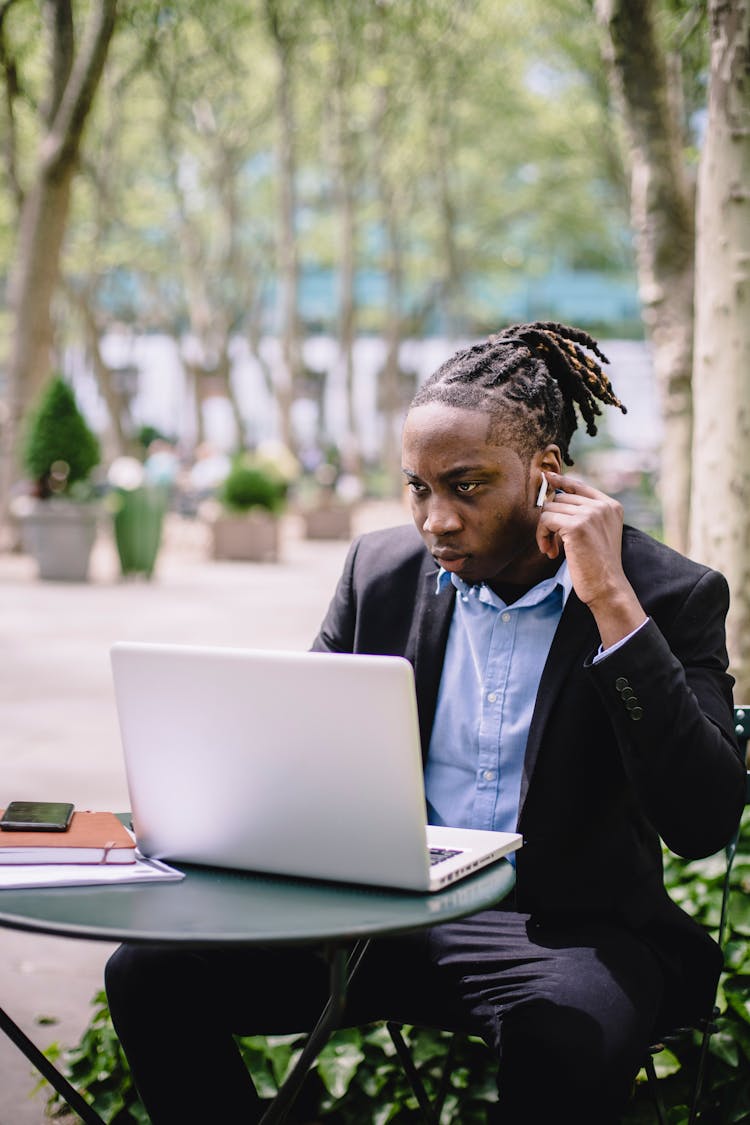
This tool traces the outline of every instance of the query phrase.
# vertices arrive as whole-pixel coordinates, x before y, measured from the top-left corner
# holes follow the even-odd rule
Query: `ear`
[[[529,495],[535,506],[539,507],[540,487],[544,479],[544,471],[551,471],[559,474],[562,469],[562,458],[559,446],[551,444],[538,451],[532,456],[529,468]]]
[[[561,474],[563,465],[563,461],[560,449],[556,444],[549,444],[543,449],[539,450],[532,456],[530,464],[530,482],[533,487],[538,488],[541,481],[541,472],[550,471]]]
[[[549,444],[545,449],[538,452],[535,456],[535,461],[538,457],[537,467],[543,471],[548,470],[560,474],[563,470],[563,461],[560,449],[556,444]]]

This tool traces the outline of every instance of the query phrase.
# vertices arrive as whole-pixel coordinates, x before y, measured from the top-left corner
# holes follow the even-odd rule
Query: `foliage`
[[[234,459],[232,466],[219,491],[219,499],[230,512],[245,512],[254,507],[259,507],[278,514],[283,508],[288,488],[288,482],[277,466],[270,461],[255,454],[244,452]]]
[[[174,435],[170,435],[163,432],[158,428],[149,424],[138,427],[135,437],[138,447],[146,452],[154,442],[161,441],[170,444],[175,444],[176,439]]]
[[[73,391],[61,376],[55,376],[46,387],[35,410],[29,416],[22,453],[25,468],[34,481],[38,495],[43,498],[56,494],[68,493],[78,484],[85,482],[100,460],[100,448],[98,439],[89,426],[78,407]]]
[[[495,275],[505,287],[561,264],[630,270],[625,201],[621,196],[605,92],[594,76],[601,75],[595,24],[572,0],[519,6],[508,0],[479,0],[460,6],[449,0],[411,0],[403,4],[342,0],[282,0],[274,6],[305,47],[294,56],[300,201],[296,235],[301,267],[307,277],[338,264],[340,253],[340,161],[333,151],[337,134],[344,140],[357,220],[358,305],[368,326],[383,327],[382,287],[371,280],[386,267],[385,208],[398,227],[405,281],[402,314],[443,316],[443,304],[458,301],[461,322],[469,327],[478,312],[496,327],[499,302],[469,280],[471,275]],[[104,319],[173,331],[189,321],[191,305],[209,306],[242,332],[263,303],[273,326],[272,298],[276,278],[278,169],[272,156],[279,111],[273,100],[275,63],[262,3],[216,0],[209,22],[200,0],[184,0],[179,9],[141,0],[120,20],[93,115],[66,248],[66,274],[79,287],[98,274],[97,290],[89,295]],[[45,62],[35,5],[12,6],[3,26],[24,96],[16,99],[22,166],[34,156],[38,127],[27,107],[39,103]],[[333,327],[337,303],[302,294],[302,318]],[[453,247],[456,293],[448,295],[446,252]],[[339,124],[332,119],[333,92],[341,94]],[[197,266],[203,291],[195,289]]]
[[[719,987],[717,1029],[711,1041],[701,1120],[706,1125],[727,1125],[750,1120],[750,897],[750,810],[746,810],[731,876],[731,890],[726,936],[725,970]],[[682,908],[710,931],[716,933],[719,924],[725,864],[722,854],[698,861],[687,861],[665,853],[665,881],[671,896]],[[655,1059],[666,1105],[671,1107],[669,1125],[681,1125],[688,1120],[688,1110],[698,1053],[699,1035],[693,1032],[669,1043],[669,1049]],[[653,1122],[653,1110],[640,1089],[628,1124]]]
[[[750,845],[750,809],[745,815],[733,871],[726,965],[719,992],[717,1030],[712,1039],[702,1118],[705,1125],[730,1125],[750,1120]],[[377,1025],[336,1032],[322,1053],[302,1095],[311,1117],[325,1117],[333,1125],[407,1125],[421,1119],[385,1028]],[[77,1047],[63,1054],[65,1073],[106,1121],[116,1125],[141,1125],[148,1120],[133,1088],[127,1062],[112,1030],[103,991],[95,997],[93,1018]],[[463,1039],[459,1042],[442,1123],[470,1125],[484,1121],[487,1104],[497,1097],[492,1056],[478,1039]],[[719,919],[724,866],[723,855],[691,863],[665,853],[665,880],[673,898],[700,923],[715,932]],[[672,1042],[655,1060],[670,1125],[686,1125],[698,1051],[697,1035],[691,1033]],[[270,1099],[298,1057],[302,1039],[295,1036],[246,1037],[237,1041],[261,1096]],[[407,1028],[415,1059],[431,1090],[438,1079],[448,1043],[448,1033]],[[627,1125],[652,1125],[654,1114],[644,1083],[639,1081],[626,1121]],[[48,1104],[53,1115],[63,1113],[59,1097],[53,1093]],[[54,1047],[52,1057],[61,1056],[60,1048]]]
[[[379,1024],[337,1031],[322,1051],[302,1091],[298,1105],[304,1105],[311,1118],[324,1118],[334,1125],[409,1125],[422,1119],[385,1026]],[[66,1075],[108,1125],[147,1125],[148,1117],[134,1087],[126,1058],[112,1028],[104,991],[95,995],[93,1017],[78,1046],[63,1053],[56,1044],[46,1052],[53,1061],[62,1061]],[[480,1039],[468,1038],[461,1041],[455,1057],[442,1120],[445,1125],[479,1125],[486,1120],[487,1105],[497,1099],[491,1056]],[[244,1037],[236,1040],[261,1099],[271,1099],[295,1064],[305,1038],[298,1035]],[[448,1033],[407,1027],[403,1030],[430,1094],[436,1090],[450,1037]],[[47,1101],[48,1116],[63,1117],[68,1111],[55,1091]]]
[[[133,1085],[126,1057],[112,1026],[104,991],[93,997],[94,1011],[90,1022],[76,1047],[64,1053],[56,1043],[46,1053],[53,1063],[63,1061],[65,1074],[106,1123],[117,1125],[149,1125],[149,1118]],[[47,1101],[47,1115],[53,1118],[66,1117],[70,1110],[55,1091]]]

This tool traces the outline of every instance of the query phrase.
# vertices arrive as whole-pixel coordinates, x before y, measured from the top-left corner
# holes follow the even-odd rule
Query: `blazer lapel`
[[[421,585],[408,652],[404,655],[412,661],[415,671],[416,690],[423,761],[426,760],[430,737],[435,714],[438,693],[448,636],[455,602],[455,588],[448,582],[436,594],[437,569],[430,558],[421,577]]]
[[[531,778],[536,765],[542,740],[556,700],[565,679],[576,662],[582,666],[586,657],[599,643],[599,637],[593,616],[586,605],[571,591],[554,637],[541,677],[528,737],[519,801],[519,822],[521,817]]]

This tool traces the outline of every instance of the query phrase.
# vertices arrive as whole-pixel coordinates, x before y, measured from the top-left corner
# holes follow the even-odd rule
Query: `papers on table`
[[[156,881],[175,881],[184,878],[184,873],[158,860],[145,858],[136,852],[135,863],[121,864],[14,864],[0,867],[0,895],[3,889],[22,889],[75,886],[129,884]]]

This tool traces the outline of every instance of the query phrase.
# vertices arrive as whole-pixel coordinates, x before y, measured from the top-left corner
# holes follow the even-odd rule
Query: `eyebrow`
[[[463,465],[465,466],[456,466],[445,473],[440,475],[439,479],[449,480],[461,478],[467,475],[482,476],[492,475],[497,471],[488,466]],[[402,472],[404,476],[416,479],[420,479],[419,474],[414,472],[408,468],[402,467]]]

